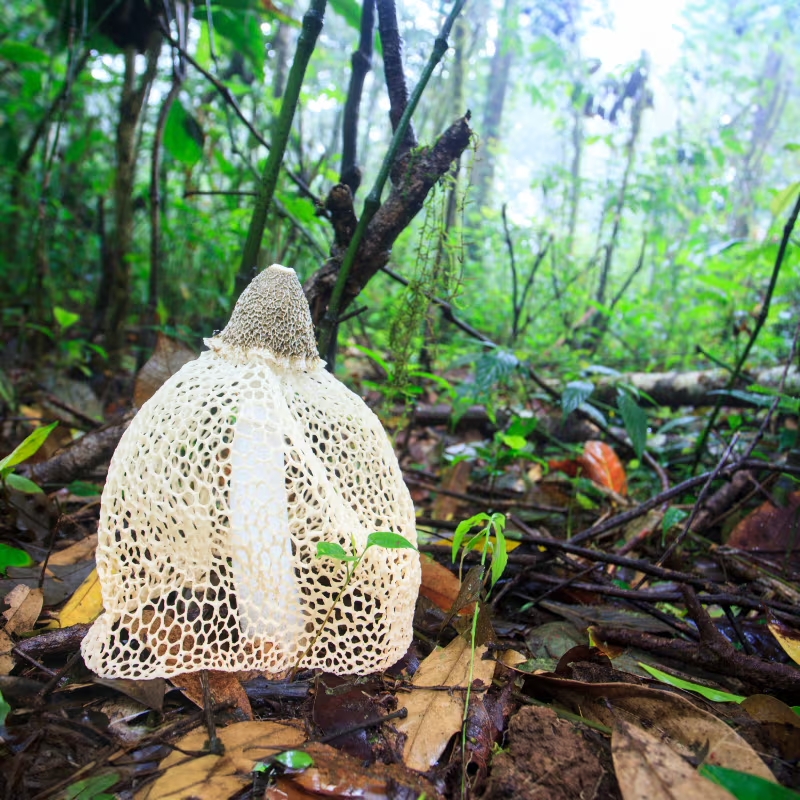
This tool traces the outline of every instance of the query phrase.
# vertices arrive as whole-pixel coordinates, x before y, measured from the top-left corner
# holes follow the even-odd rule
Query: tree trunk
[[[137,153],[137,130],[146,97],[156,72],[158,57],[161,47],[161,34],[153,34],[146,55],[146,68],[137,88],[136,83],[136,51],[134,46],[127,47],[124,54],[125,68],[116,141],[116,169],[114,189],[114,226],[104,263],[99,298],[107,297],[107,307],[97,309],[102,316],[106,348],[109,354],[111,370],[118,368],[125,337],[125,326],[130,306],[130,266],[128,260],[132,246],[134,230],[134,209],[133,194]]]
[[[495,44],[495,51],[491,61],[482,127],[478,132],[481,140],[473,173],[474,196],[476,209],[480,209],[488,204],[495,168],[495,151],[500,141],[502,116],[509,85],[509,76],[513,58],[514,42],[517,20],[517,12],[518,0],[505,0],[499,21],[498,35]]]

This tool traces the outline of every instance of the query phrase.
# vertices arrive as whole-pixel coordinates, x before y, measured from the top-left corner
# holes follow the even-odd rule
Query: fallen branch
[[[100,464],[110,459],[122,435],[135,414],[131,410],[115,424],[86,434],[75,441],[65,449],[44,462],[20,468],[21,474],[40,485],[49,484],[65,484],[80,478]]]

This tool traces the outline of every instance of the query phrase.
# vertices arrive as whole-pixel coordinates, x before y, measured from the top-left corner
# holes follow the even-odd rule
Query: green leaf
[[[619,389],[617,404],[626,429],[637,457],[641,459],[646,446],[648,421],[646,413],[626,390]]]
[[[492,555],[491,570],[491,585],[494,586],[504,572],[508,562],[508,556],[505,535],[496,528],[495,533],[496,538]]]
[[[99,775],[75,782],[68,787],[63,796],[64,800],[113,800],[113,795],[105,793],[105,790],[114,786],[119,780],[119,776],[116,772],[103,775]]]
[[[568,415],[573,411],[580,407],[592,394],[595,388],[594,384],[588,381],[572,381],[566,386],[561,399],[562,408],[564,416]]]
[[[800,192],[800,182],[795,182],[787,187],[776,195],[770,205],[770,209],[774,217],[780,217],[795,200]]]
[[[493,392],[519,367],[520,362],[513,353],[497,348],[482,355],[475,364],[475,383],[479,392]]]
[[[5,481],[7,485],[14,490],[30,494],[40,494],[44,492],[39,485],[27,478],[13,473],[5,475]]]
[[[348,24],[356,30],[360,32],[361,12],[361,4],[354,0],[330,0],[330,6],[333,12],[343,17]]]
[[[680,508],[674,507],[670,507],[665,514],[662,521],[662,530],[665,534],[674,526],[685,520],[689,513]]]
[[[527,440],[522,436],[503,434],[500,438],[503,444],[504,444],[513,450],[520,450],[527,446]]]
[[[345,561],[354,561],[359,560],[357,556],[347,554],[343,547],[337,543],[323,542],[317,542],[317,558],[327,557]]]
[[[643,668],[657,679],[672,686],[697,693],[714,702],[731,702],[740,703],[747,699],[744,697],[690,682],[676,677],[640,661],[639,666]]]
[[[4,726],[7,716],[11,712],[11,707],[5,700],[1,692],[0,693],[0,727]]]
[[[34,63],[43,64],[49,62],[50,58],[47,53],[40,49],[29,44],[10,40],[6,40],[0,46],[0,58],[19,64],[26,63]]]
[[[291,770],[303,770],[313,766],[314,760],[307,752],[300,750],[289,750],[278,754],[274,757],[273,761],[278,763]]]
[[[373,532],[368,536],[366,548],[377,546],[391,549],[412,549],[416,550],[416,547],[402,535],[386,531],[381,532]]]
[[[54,316],[61,328],[65,330],[74,324],[80,319],[81,315],[77,313],[69,311],[63,308],[57,306],[53,308]]]
[[[455,562],[457,554],[461,546],[463,539],[472,528],[484,522],[488,523],[491,519],[488,514],[482,512],[461,522],[457,527],[453,537],[452,552],[452,561]]]
[[[230,10],[217,5],[213,10],[213,23],[215,32],[229,40],[236,50],[244,54],[259,77],[263,77],[266,53],[265,38],[260,26],[261,20],[259,15],[250,10]]]
[[[44,443],[51,432],[58,425],[58,421],[49,425],[38,428],[32,433],[18,446],[8,455],[0,461],[0,475],[7,474],[10,468],[24,461],[34,455]]]
[[[739,800],[798,800],[800,793],[794,791],[761,777],[715,765],[703,764],[699,770],[700,775],[725,788]]]
[[[76,480],[69,484],[66,488],[68,492],[78,497],[95,497],[102,494],[102,487],[94,483],[78,480]]]
[[[173,158],[189,166],[196,164],[203,157],[204,134],[202,129],[194,117],[188,113],[180,101],[176,101],[171,108],[164,132],[164,146]]]
[[[31,566],[34,562],[30,555],[25,551],[21,549],[13,547],[4,543],[0,543],[0,574],[4,575],[8,567],[24,567]]]

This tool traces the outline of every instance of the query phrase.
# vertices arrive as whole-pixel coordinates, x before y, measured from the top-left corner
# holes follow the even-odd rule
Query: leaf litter
[[[648,651],[649,636],[689,645],[710,635],[682,610],[681,581],[696,586],[698,602],[714,615],[704,621],[746,653],[781,662],[780,647],[795,657],[800,614],[794,612],[796,577],[785,556],[792,540],[781,531],[782,556],[769,549],[764,520],[791,527],[791,518],[763,505],[737,527],[739,549],[691,549],[692,564],[671,561],[656,575],[662,536],[679,534],[687,513],[667,503],[619,524],[624,540],[578,553],[559,549],[564,520],[580,535],[630,512],[636,491],[616,447],[592,441],[573,459],[550,459],[550,471],[508,461],[505,482],[489,476],[478,430],[459,434],[473,455],[438,474],[434,454],[459,440],[450,429],[434,426],[409,431],[408,453],[424,452],[426,474],[406,469],[419,507],[419,527],[429,535],[417,616],[419,634],[406,657],[385,673],[367,679],[301,674],[295,682],[266,682],[254,674],[208,673],[209,709],[199,675],[179,676],[170,682],[93,680],[75,656],[82,632],[102,602],[93,572],[93,506],[79,494],[61,493],[59,501],[80,511],[73,526],[56,531],[54,514],[36,512],[35,526],[10,527],[9,544],[31,554],[34,567],[10,567],[0,586],[6,599],[0,643],[0,708],[7,708],[2,735],[10,768],[2,779],[16,797],[202,798],[279,797],[624,797],[744,797],[736,786],[750,780],[800,787],[800,695],[784,689],[765,695],[745,671],[727,675]],[[443,556],[458,522],[498,508],[509,511],[507,562],[488,600],[486,580],[496,539],[466,555],[463,584]],[[191,352],[166,346],[152,374],[143,373],[138,389],[141,400]],[[293,773],[274,759],[288,749],[307,753],[313,765]],[[491,611],[492,630],[483,630],[472,647],[470,625],[476,604]],[[594,632],[627,631],[635,643],[612,644]],[[212,752],[205,718],[213,716],[221,749]],[[626,555],[634,566],[602,559],[615,552]],[[530,530],[539,531],[543,545],[525,542]],[[509,434],[503,447],[524,444]],[[607,656],[590,649],[598,642]]]

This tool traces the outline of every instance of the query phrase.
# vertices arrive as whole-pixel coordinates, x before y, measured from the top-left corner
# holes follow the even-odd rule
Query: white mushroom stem
[[[242,633],[249,639],[260,638],[282,646],[288,628],[299,624],[302,614],[300,597],[294,572],[284,476],[284,437],[274,410],[273,398],[269,397],[245,402],[239,407],[231,456],[230,499],[230,538],[232,550],[232,567]]]

